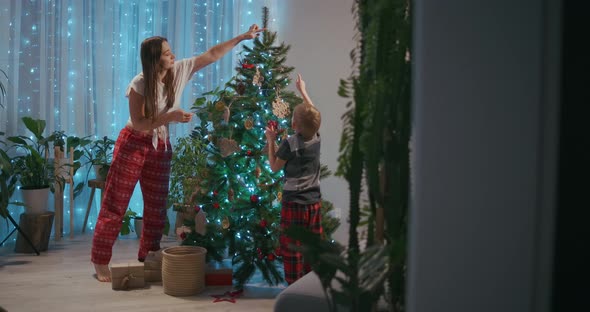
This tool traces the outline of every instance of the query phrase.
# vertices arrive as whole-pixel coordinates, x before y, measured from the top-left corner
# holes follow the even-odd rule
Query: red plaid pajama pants
[[[170,166],[172,150],[169,140],[165,142],[159,138],[157,151],[152,144],[152,135],[125,127],[121,131],[115,144],[112,164],[108,172],[101,207],[94,234],[91,256],[91,261],[96,264],[109,264],[112,254],[112,249],[120,230],[123,218],[136,185],[139,180],[144,202],[143,219],[143,227],[138,255],[138,259],[145,259],[148,252],[160,249],[160,242],[165,224],[166,212],[166,201],[169,189]],[[166,143],[168,147],[165,152]]]
[[[321,224],[321,215],[320,210],[321,206],[321,202],[306,205],[293,202],[283,202],[281,212],[281,228],[285,229],[292,225],[303,226],[315,233],[321,235],[323,231]],[[280,238],[281,252],[283,258],[283,262],[285,279],[288,284],[292,284],[311,270],[310,264],[304,263],[302,254],[289,248],[290,244],[301,246],[300,242],[290,238],[285,235],[281,234]]]

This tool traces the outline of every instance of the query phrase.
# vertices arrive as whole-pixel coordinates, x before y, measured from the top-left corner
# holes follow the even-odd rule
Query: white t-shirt
[[[192,77],[192,71],[194,67],[194,59],[193,57],[184,59],[175,62],[173,69],[174,77],[173,86],[176,97],[173,106],[170,110],[175,110],[179,108],[180,104],[180,98],[187,83]],[[143,73],[140,73],[134,77],[129,84],[126,91],[126,97],[129,97],[130,91],[132,89],[137,93],[143,96],[145,87]],[[167,107],[166,109],[167,96],[164,91],[164,83],[158,81],[157,102],[158,115],[168,111]],[[165,142],[168,136],[168,125],[164,125],[153,130],[152,144],[156,150],[157,148],[159,136]],[[131,116],[128,120],[127,125],[133,127]]]

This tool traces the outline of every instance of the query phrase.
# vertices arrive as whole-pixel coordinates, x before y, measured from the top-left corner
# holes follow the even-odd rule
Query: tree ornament
[[[253,85],[261,86],[263,81],[264,81],[264,78],[260,72],[258,66],[256,69],[256,73],[253,78],[253,82],[252,80]]]
[[[255,65],[254,64],[250,64],[246,62],[245,61],[242,65],[242,68],[247,69],[251,69],[255,67]]]
[[[287,117],[291,114],[290,113],[289,105],[283,101],[283,99],[278,96],[278,93],[277,96],[273,102],[272,105],[272,110],[274,115],[282,119]]]
[[[278,202],[282,201],[282,192],[278,191],[280,192],[277,192],[276,197],[277,197],[277,201],[280,201]]]
[[[198,234],[205,235],[206,233],[206,225],[207,223],[206,214],[202,209],[200,210],[199,210],[195,216],[195,232],[200,233]]]
[[[234,198],[234,193],[233,189],[230,188],[228,191],[228,200],[232,201]]]
[[[230,223],[228,217],[225,217],[222,221],[222,228],[224,229],[228,229],[230,227]]]
[[[250,197],[250,201],[255,204],[259,202],[259,197],[256,195],[251,195]]]
[[[275,259],[275,255],[273,254],[269,254],[268,253],[267,258],[269,261],[274,261]]]
[[[223,112],[225,110],[226,106],[224,102],[220,100],[215,103],[215,109],[220,112]]]
[[[213,196],[217,196],[218,195],[218,191],[216,190],[213,191]]]
[[[252,156],[252,151],[251,150],[247,150],[246,155],[248,156]]]
[[[238,94],[239,95],[243,95],[245,93],[245,89],[246,87],[244,83],[240,82],[239,82],[236,87],[236,91]]]
[[[266,220],[264,219],[262,219],[259,223],[260,227],[265,228],[266,228],[266,227],[268,224]]]
[[[267,123],[267,125],[268,127],[273,129],[278,130],[278,122],[274,120],[269,120]]]
[[[254,121],[253,121],[252,117],[248,117],[244,122],[244,125],[245,129],[250,130],[252,129],[254,125]]]
[[[178,238],[182,240],[186,239],[187,235],[188,234],[192,233],[192,231],[190,227],[186,226],[183,225],[183,226],[176,228],[176,233]]]
[[[195,213],[200,213],[198,212],[202,209],[197,205],[195,205],[194,208]]]
[[[213,208],[217,209],[221,208],[220,207],[219,203],[215,202],[214,204],[213,202]]]
[[[223,121],[227,124],[229,122],[230,114],[230,108],[226,106],[225,105],[222,116]]]
[[[261,173],[261,169],[258,165],[255,170],[255,175],[257,179],[260,175]]]
[[[240,150],[236,141],[232,139],[222,138],[218,140],[219,142],[219,147],[221,155],[225,158],[226,157]]]

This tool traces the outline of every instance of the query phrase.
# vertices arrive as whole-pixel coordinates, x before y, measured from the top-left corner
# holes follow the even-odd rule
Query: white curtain
[[[116,138],[129,116],[125,91],[128,83],[141,69],[139,47],[142,40],[150,36],[157,35],[166,36],[178,60],[202,53],[212,46],[247,30],[252,23],[262,24],[262,6],[268,6],[272,10],[273,1],[253,0],[177,0],[101,0],[1,0],[0,5],[0,67],[8,74],[6,106],[0,109],[0,130],[8,136],[28,134],[20,119],[24,116],[43,119],[47,122],[46,134],[62,129],[68,135]],[[182,96],[182,107],[189,110],[196,97],[227,82],[233,74],[240,47],[236,47],[230,54],[196,74]],[[89,194],[86,190],[75,202],[76,211],[75,232],[81,229]],[[171,126],[171,138],[188,135],[196,120],[192,124]],[[129,205],[135,211],[141,213],[143,205],[138,188]],[[91,212],[89,226],[92,230],[98,211],[98,194]],[[11,211],[16,218],[23,209],[12,207]],[[82,181],[87,170],[80,170],[76,178]],[[68,222],[64,222],[65,232],[69,231]],[[1,223],[1,234],[7,225]],[[69,198],[64,203],[67,207]],[[66,211],[65,220],[69,218]]]

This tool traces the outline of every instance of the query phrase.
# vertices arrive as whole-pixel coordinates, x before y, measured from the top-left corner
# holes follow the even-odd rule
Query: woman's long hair
[[[153,122],[157,118],[158,112],[156,101],[158,97],[157,90],[157,70],[162,52],[162,43],[168,39],[158,36],[154,36],[144,40],[141,45],[140,55],[143,69],[144,83],[144,93],[145,103],[144,112],[145,118],[151,118]],[[171,108],[173,105],[175,100],[175,96],[172,83],[174,79],[174,75],[172,69],[169,69],[163,80],[164,86],[164,92],[167,96],[166,108]]]

